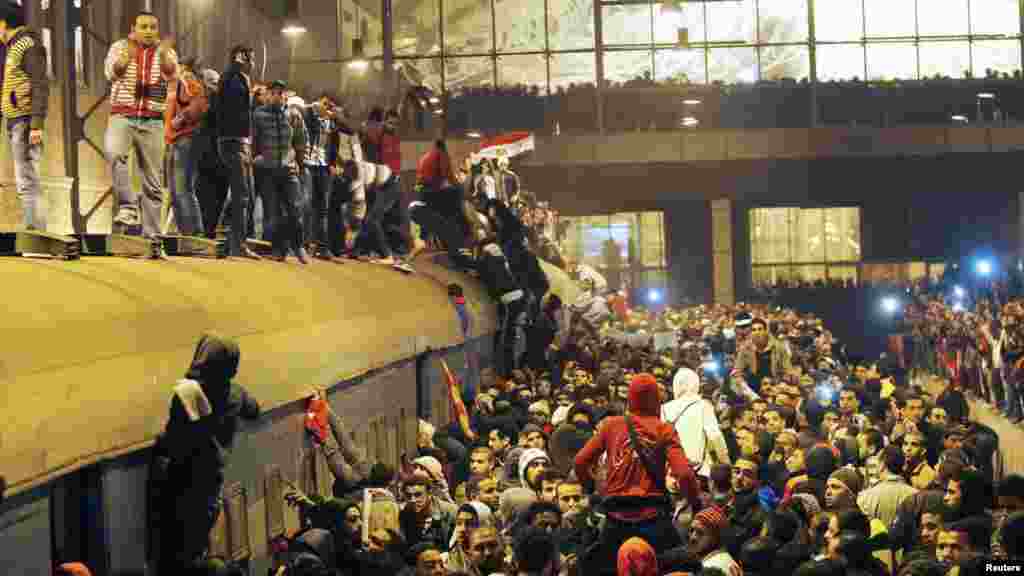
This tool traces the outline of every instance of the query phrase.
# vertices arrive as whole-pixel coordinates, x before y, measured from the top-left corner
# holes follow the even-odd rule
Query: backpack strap
[[[631,416],[627,414],[625,420],[631,444],[648,474],[659,490],[665,491],[665,474],[663,469],[659,471],[655,463],[651,460],[651,456],[639,441]],[[654,452],[657,452],[661,445],[657,445]]]

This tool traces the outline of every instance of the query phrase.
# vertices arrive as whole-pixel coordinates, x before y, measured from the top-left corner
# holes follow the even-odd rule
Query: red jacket
[[[624,417],[611,417],[603,421],[598,430],[577,455],[575,459],[575,469],[578,479],[585,484],[592,482],[591,469],[603,453],[607,453],[607,475],[605,496],[632,497],[664,496],[665,492],[657,487],[632,446]],[[638,436],[642,444],[664,446],[664,455],[655,453],[655,466],[664,466],[666,458],[673,475],[678,481],[680,492],[684,494],[695,511],[699,509],[700,488],[683,451],[674,426],[660,420],[660,406],[657,384],[653,376],[639,373],[630,383],[629,394],[629,410]]]
[[[444,182],[453,182],[452,169],[449,157],[447,153],[434,146],[419,160],[417,168],[417,181],[432,189],[437,189],[441,187]]]

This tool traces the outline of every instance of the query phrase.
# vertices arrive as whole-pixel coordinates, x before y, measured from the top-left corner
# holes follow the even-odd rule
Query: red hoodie
[[[605,497],[642,497],[665,496],[665,492],[656,485],[633,448],[624,417],[617,416],[604,419],[598,430],[577,455],[575,459],[575,469],[578,479],[586,485],[592,481],[591,469],[603,453],[607,453],[607,475]],[[700,490],[680,443],[674,426],[660,420],[660,405],[656,380],[650,374],[639,374],[633,378],[629,388],[629,412],[641,443],[649,445],[655,444],[665,446],[665,456],[672,473],[678,482],[680,492],[685,494],[693,510],[699,509]],[[639,515],[642,519],[653,517],[658,511],[644,508]],[[654,462],[655,466],[664,466],[665,459]]]

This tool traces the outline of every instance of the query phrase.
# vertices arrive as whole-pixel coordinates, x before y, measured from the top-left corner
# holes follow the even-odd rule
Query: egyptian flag
[[[457,377],[451,370],[443,357],[440,361],[446,378],[450,408],[452,416],[452,422],[458,423],[465,436],[470,439],[475,439],[475,435],[471,430],[468,412],[462,399],[461,385]]]

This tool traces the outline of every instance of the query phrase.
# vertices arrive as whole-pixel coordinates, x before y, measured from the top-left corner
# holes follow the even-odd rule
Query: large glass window
[[[547,93],[547,63],[544,54],[529,54],[527,55],[502,55],[497,58],[499,84],[506,86],[520,85],[532,88],[536,87],[539,93]]]
[[[754,48],[721,48],[709,50],[708,80],[712,82],[719,81],[728,84],[755,82],[758,78],[758,70],[756,53]]]
[[[492,19],[491,2],[467,1],[449,1],[442,2],[444,9],[444,38],[447,52],[453,54],[483,54],[492,52]]]
[[[559,89],[567,89],[573,86],[594,85],[596,81],[596,61],[594,52],[587,52],[583,53],[572,53],[552,54],[550,63],[551,85],[551,91],[555,92]]]
[[[603,44],[607,46],[624,45],[651,44],[652,40],[652,8],[650,4],[614,4],[602,6]]]
[[[604,56],[605,78],[609,81],[622,83],[639,80],[650,80],[653,74],[650,49],[641,51],[606,52]]]
[[[663,212],[621,213],[606,215],[562,218],[567,231],[560,247],[566,258],[592,266],[604,274],[612,288],[620,288],[623,280],[630,279],[633,286],[644,289],[654,288],[663,290],[667,288],[667,263],[665,245]]]
[[[759,33],[758,42],[765,43],[802,42],[807,40],[808,34],[808,21],[807,0],[759,0],[758,5]],[[826,11],[831,10],[831,2],[825,5]]]
[[[706,2],[707,38],[708,42],[721,41],[754,43],[755,39],[755,2],[751,0],[734,0],[727,2]]]
[[[868,44],[867,49],[867,67],[868,79],[874,81],[902,79],[914,79],[918,78],[917,69],[917,47],[910,43],[886,43],[882,44]]]
[[[936,76],[952,78],[962,78],[965,72],[970,70],[970,49],[967,41],[961,42],[940,42],[922,43],[919,48],[920,62],[920,74],[922,78],[932,78]]]
[[[595,45],[594,30],[594,0],[548,0],[548,29],[550,50],[592,49]]]
[[[654,42],[658,44],[678,44],[680,28],[685,28],[689,43],[700,43],[704,41],[705,33],[704,16],[704,3],[692,3],[666,4],[655,3],[653,7],[654,15]]]
[[[441,41],[440,34],[440,2],[436,0],[392,0],[393,30],[393,42],[395,54],[400,55],[418,55],[439,54]]]
[[[995,40],[977,41],[972,44],[973,71],[974,77],[983,77],[988,69],[1001,74],[1011,74],[1021,67],[1021,52],[1019,40]]]
[[[448,58],[445,62],[445,77],[446,89],[450,92],[462,89],[493,85],[493,61],[491,57],[462,57],[458,58]]]
[[[1020,33],[1020,11],[1019,0],[971,0],[970,5],[970,21],[972,34],[998,34],[1015,35]]]
[[[862,39],[864,32],[863,28],[864,18],[862,0],[828,0],[827,9],[818,8],[815,12],[815,35],[817,41],[849,41]]]
[[[817,47],[816,54],[817,73],[819,81],[847,81],[855,78],[864,79],[865,73],[864,47],[858,44],[842,44],[838,45],[821,45]]]
[[[752,272],[754,284],[774,283],[793,280],[811,282],[827,278],[847,278],[856,276],[856,265],[861,259],[860,209],[853,207],[803,209],[799,208],[761,208],[751,210],[749,214]]]
[[[760,49],[760,58],[761,80],[795,79],[800,80],[810,77],[809,49],[805,46],[765,46]]]
[[[918,3],[918,33],[922,36],[964,35],[968,34],[968,0],[928,0]],[[991,0],[983,0],[982,4],[987,3]],[[974,3],[979,3],[978,0],[974,0]]]
[[[655,80],[659,82],[679,84],[702,84],[706,82],[705,52],[701,49],[679,49],[675,50],[658,50],[655,54]]]
[[[538,51],[545,49],[545,25],[544,0],[508,0],[495,3],[495,30],[497,51],[502,52]]]
[[[915,10],[916,0],[864,0],[865,24],[867,37],[907,37],[915,35],[916,25]]]

